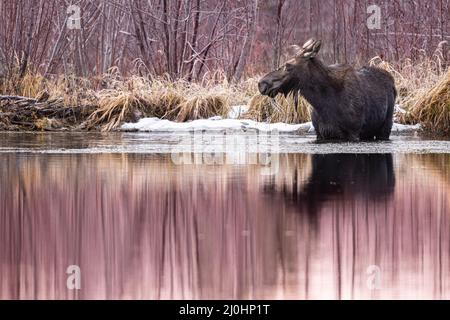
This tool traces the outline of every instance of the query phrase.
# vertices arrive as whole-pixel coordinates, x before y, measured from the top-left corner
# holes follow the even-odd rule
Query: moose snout
[[[267,95],[268,91],[270,87],[271,86],[269,82],[265,80],[261,80],[258,84],[258,88],[261,94],[263,95]]]

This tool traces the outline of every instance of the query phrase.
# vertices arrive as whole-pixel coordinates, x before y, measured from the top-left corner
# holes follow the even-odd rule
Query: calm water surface
[[[77,136],[0,134],[0,299],[250,299],[343,299],[418,298],[435,299],[450,298],[450,153],[433,153],[434,148],[447,148],[448,142],[429,142],[413,141],[416,149],[396,153],[392,146],[409,144],[405,138],[396,138],[388,145],[370,145],[369,152],[340,152],[346,148],[339,144],[334,154],[331,146],[318,146],[304,140],[305,152],[297,145],[290,145],[296,152],[281,152],[268,160],[244,152],[236,162],[236,154],[224,154],[221,161],[209,161],[205,154],[184,153],[182,160],[167,152],[141,152],[155,149],[154,143],[146,144],[144,135],[88,137]],[[78,265],[81,270],[81,290],[68,290],[66,269],[69,265]]]

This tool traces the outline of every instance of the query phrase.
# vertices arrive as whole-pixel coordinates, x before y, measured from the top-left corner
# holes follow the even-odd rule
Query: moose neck
[[[318,113],[329,113],[334,107],[336,103],[340,85],[338,81],[333,76],[327,66],[326,66],[320,61],[313,58],[308,64],[308,69],[299,80],[299,86],[300,94],[304,96],[305,98]]]

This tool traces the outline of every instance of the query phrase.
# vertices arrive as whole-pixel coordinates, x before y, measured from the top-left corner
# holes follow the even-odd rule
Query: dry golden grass
[[[149,109],[152,102],[152,98],[151,93],[148,89],[150,84],[146,79],[137,77],[132,77],[123,82],[116,79],[110,79],[110,82],[103,84],[108,88],[96,92],[95,110],[89,115],[84,126],[90,129],[100,127],[102,131],[110,131],[118,128],[123,122],[132,120],[140,114]]]
[[[409,58],[403,61],[395,64],[384,61],[378,56],[370,60],[370,65],[381,68],[391,73],[394,78],[398,94],[398,102],[403,108],[407,109],[413,106],[422,94],[430,90],[439,80],[446,71],[443,62],[443,52],[439,47],[431,58],[424,53],[414,64]]]
[[[6,79],[0,85],[0,94],[22,96],[34,98],[38,96],[40,92],[44,90],[45,83],[44,79],[41,75],[28,73],[23,78],[19,78],[18,75],[14,75]]]
[[[202,119],[209,118],[213,116],[220,116],[225,117],[228,113],[230,107],[227,100],[224,96],[210,94],[202,97],[196,96],[187,99],[177,107],[170,111],[169,116],[170,117],[179,122],[182,122],[190,120]]]
[[[102,131],[109,131],[118,128],[123,121],[126,121],[133,111],[141,106],[141,103],[138,97],[131,92],[108,92],[102,94],[98,102],[98,107],[87,119],[88,127],[92,128],[98,125],[102,125]]]
[[[444,74],[434,87],[422,93],[420,93],[414,103],[408,108],[407,113],[403,115],[403,122],[408,123],[420,123],[425,130],[432,133],[446,135],[450,135],[450,69]]]
[[[45,80],[44,92],[48,93],[48,100],[60,100],[63,105],[66,106],[77,107],[96,104],[97,100],[97,93],[88,79],[70,76],[65,76],[61,75],[55,79]]]
[[[393,76],[395,80],[398,93],[397,103],[407,112],[396,116],[398,121],[405,124],[413,124],[420,123],[425,131],[435,134],[444,135],[450,135],[450,67],[446,69],[442,50],[444,43],[441,43],[431,58],[424,53],[420,59],[413,64],[409,59],[395,65],[386,62],[377,57],[371,60],[371,64],[389,71]]]
[[[125,121],[136,120],[137,114],[148,117],[158,117],[180,122],[217,116],[226,116],[230,107],[228,96],[232,95],[229,89],[220,86],[204,87],[197,84],[192,84],[182,80],[172,81],[165,79],[148,79],[140,77],[132,77],[115,84],[113,89],[102,90],[97,93],[98,99],[97,103],[98,107],[87,119],[87,126],[92,128],[100,125],[103,131],[108,131],[116,129]]]
[[[311,117],[311,106],[303,97],[299,97],[298,105],[296,108],[293,95],[291,94],[286,97],[279,95],[274,99],[260,94],[255,94],[249,103],[249,109],[245,116],[246,117],[258,121],[265,121],[274,123],[278,122],[293,123],[301,123],[310,121]]]

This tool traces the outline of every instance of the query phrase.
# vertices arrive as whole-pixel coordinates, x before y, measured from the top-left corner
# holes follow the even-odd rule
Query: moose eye
[[[288,71],[292,70],[294,66],[292,64],[288,63],[286,63],[284,67],[284,71]]]

